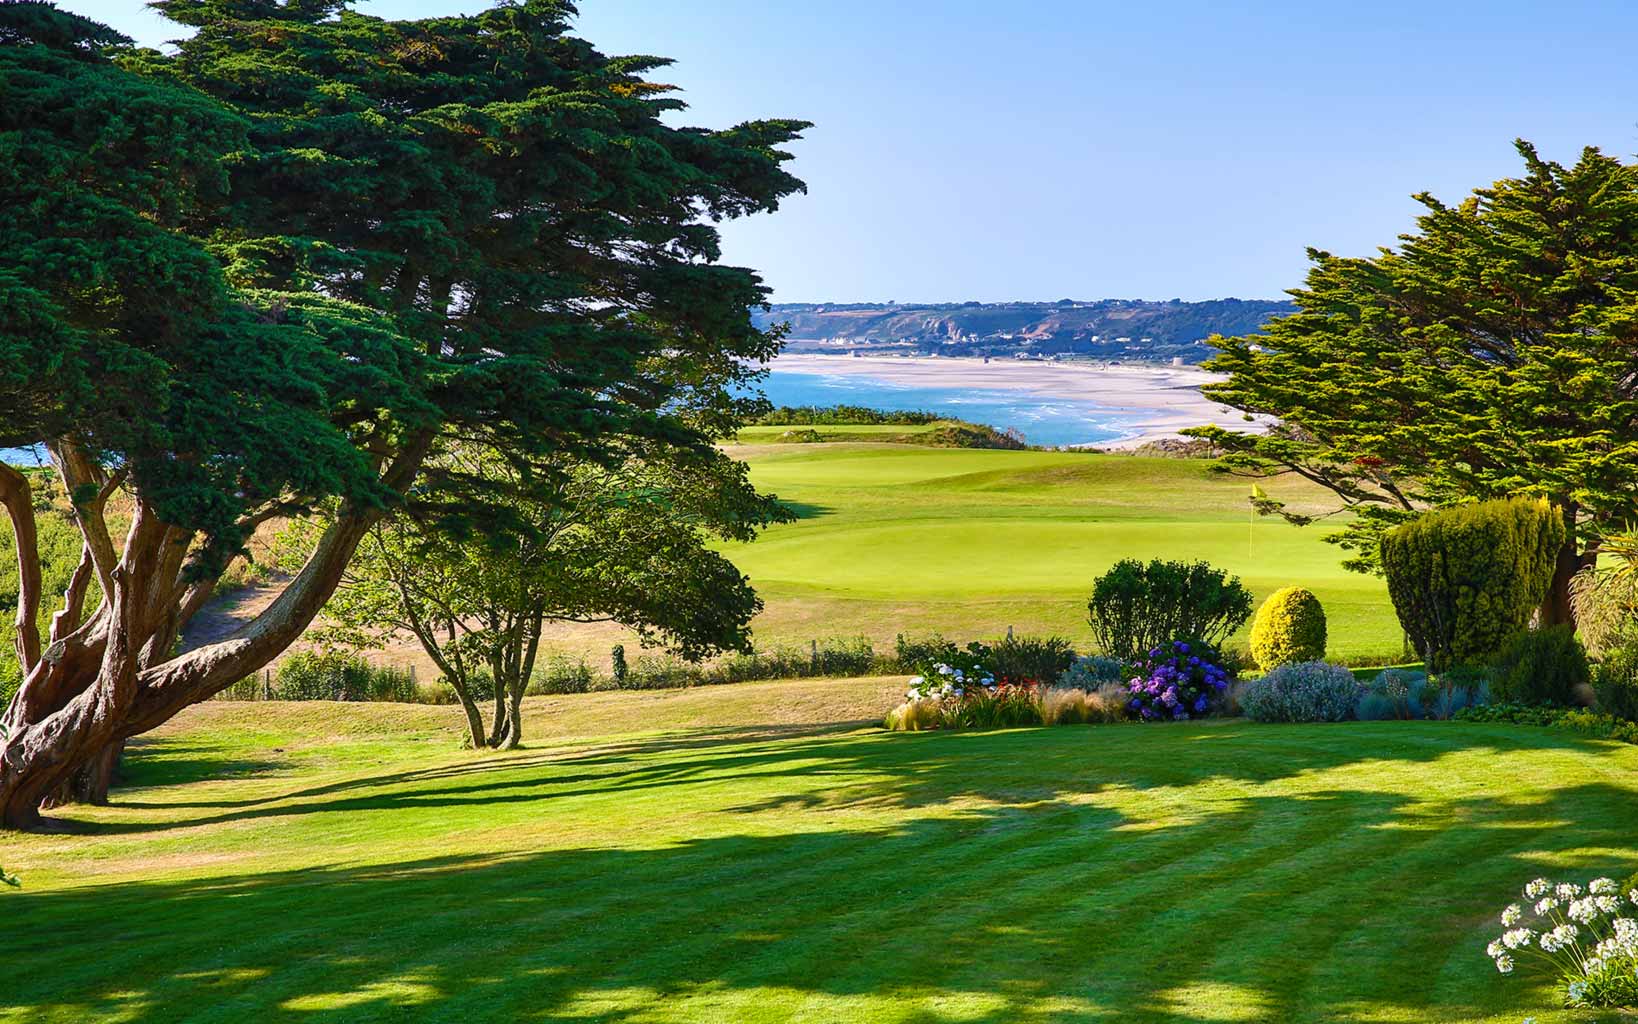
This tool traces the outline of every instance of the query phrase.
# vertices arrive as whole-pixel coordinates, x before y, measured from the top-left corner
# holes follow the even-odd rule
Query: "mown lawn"
[[[769,1022],[1263,1021],[1448,1022],[1585,1019],[1552,1010],[1546,988],[1496,975],[1482,951],[1501,903],[1534,874],[1627,874],[1638,862],[1638,750],[1533,728],[1434,723],[1262,726],[1236,721],[1191,725],[1075,727],[962,734],[886,734],[864,723],[894,697],[897,679],[754,684],[689,691],[533,699],[533,749],[489,757],[454,750],[450,708],[207,704],[137,746],[117,806],[70,814],[79,835],[0,837],[0,863],[24,876],[25,890],[0,895],[7,950],[0,1019],[14,1021],[470,1021]]]
[[[1340,551],[1321,539],[1335,528],[1330,522],[1300,529],[1272,519],[1250,520],[1247,481],[1209,473],[1202,461],[1067,453],[936,449],[898,444],[747,445],[729,449],[748,462],[754,482],[790,502],[803,518],[772,529],[753,544],[730,546],[730,556],[752,579],[768,607],[756,624],[759,642],[796,641],[838,633],[861,633],[888,645],[896,632],[942,632],[959,640],[999,636],[1010,626],[1029,633],[1057,632],[1090,649],[1085,604],[1095,578],[1121,557],[1203,559],[1242,576],[1260,600],[1277,588],[1300,583],[1319,595],[1331,621],[1332,654],[1355,659],[1402,660],[1404,641],[1381,580],[1343,571]],[[1331,508],[1316,487],[1281,480],[1266,485],[1271,493],[1308,512]]]

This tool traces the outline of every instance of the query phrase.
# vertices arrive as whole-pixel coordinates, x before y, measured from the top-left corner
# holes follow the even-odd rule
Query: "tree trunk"
[[[525,686],[520,679],[510,687],[508,706],[507,727],[498,749],[509,750],[515,749],[520,745],[522,737],[521,722],[521,700]]]
[[[1570,593],[1571,582],[1580,571],[1596,563],[1597,552],[1581,552],[1573,535],[1568,537],[1558,552],[1553,576],[1546,595],[1540,608],[1538,618],[1541,626],[1574,625],[1574,616]]]

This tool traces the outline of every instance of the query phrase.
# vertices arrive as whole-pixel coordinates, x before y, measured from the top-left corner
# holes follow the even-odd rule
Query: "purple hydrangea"
[[[1136,716],[1149,721],[1184,720],[1206,713],[1229,686],[1228,673],[1222,667],[1191,653],[1189,643],[1176,640],[1169,649],[1159,648],[1151,651],[1147,662],[1140,667],[1140,674],[1129,681],[1127,687],[1129,694],[1128,708]]]

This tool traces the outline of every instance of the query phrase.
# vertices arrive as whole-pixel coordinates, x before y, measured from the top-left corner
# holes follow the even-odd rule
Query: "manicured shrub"
[[[1253,597],[1239,580],[1206,563],[1154,560],[1146,564],[1129,559],[1118,562],[1096,581],[1088,605],[1089,621],[1097,641],[1106,655],[1134,662],[1148,656],[1148,652],[1180,638],[1217,646],[1250,617]]]
[[[1209,714],[1221,706],[1229,685],[1229,675],[1215,660],[1215,653],[1208,646],[1182,641],[1176,641],[1152,650],[1137,668],[1135,676],[1127,685],[1129,710],[1135,716],[1147,721],[1168,720],[1184,720]]]
[[[1628,721],[1638,721],[1638,648],[1622,646],[1608,653],[1594,672],[1594,688],[1598,709],[1603,712]]]
[[[1075,661],[1075,653],[1069,641],[1057,636],[1045,637],[1009,636],[980,651],[984,663],[1002,682],[1019,684],[1050,685]]]
[[[1077,689],[1090,692],[1108,684],[1120,684],[1127,681],[1125,666],[1120,660],[1103,655],[1086,655],[1078,658],[1059,675],[1057,682],[1058,688]]]
[[[1247,684],[1238,695],[1239,705],[1246,716],[1260,722],[1332,722],[1347,719],[1353,714],[1359,698],[1360,686],[1347,667],[1320,661],[1283,664],[1264,676]]]
[[[1571,626],[1564,625],[1534,630],[1519,630],[1507,638],[1491,660],[1491,688],[1499,700],[1567,705],[1585,703],[1591,680],[1591,669],[1585,651]]]
[[[1557,553],[1567,536],[1560,512],[1541,499],[1507,499],[1460,505],[1428,512],[1417,519],[1387,532],[1381,542],[1381,561],[1398,618],[1418,653],[1435,674],[1454,664],[1481,664],[1492,656],[1508,636],[1524,626],[1545,595],[1554,570]]]
[[[1323,608],[1315,595],[1305,588],[1292,586],[1275,591],[1260,607],[1253,622],[1250,638],[1251,653],[1259,668],[1265,673],[1283,664],[1323,659],[1327,641],[1327,624]]]

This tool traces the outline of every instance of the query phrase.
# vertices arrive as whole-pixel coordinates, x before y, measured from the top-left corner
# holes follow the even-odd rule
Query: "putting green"
[[[1094,578],[1122,557],[1203,559],[1242,577],[1260,599],[1281,586],[1301,584],[1318,594],[1330,619],[1331,651],[1341,658],[1399,658],[1403,637],[1381,581],[1342,570],[1339,549],[1322,541],[1330,526],[1296,528],[1276,519],[1250,518],[1247,481],[1213,474],[1200,461],[1070,453],[935,449],[897,444],[744,445],[730,449],[748,462],[755,483],[792,504],[802,519],[770,530],[757,542],[725,549],[756,585],[769,607],[757,624],[760,642],[791,641],[832,633],[861,633],[886,643],[896,634],[940,631],[959,639],[1003,633],[1008,626],[1027,632],[1057,632],[1089,646],[1084,605]],[[1305,511],[1325,509],[1324,493],[1300,482],[1276,481],[1266,489]]]

